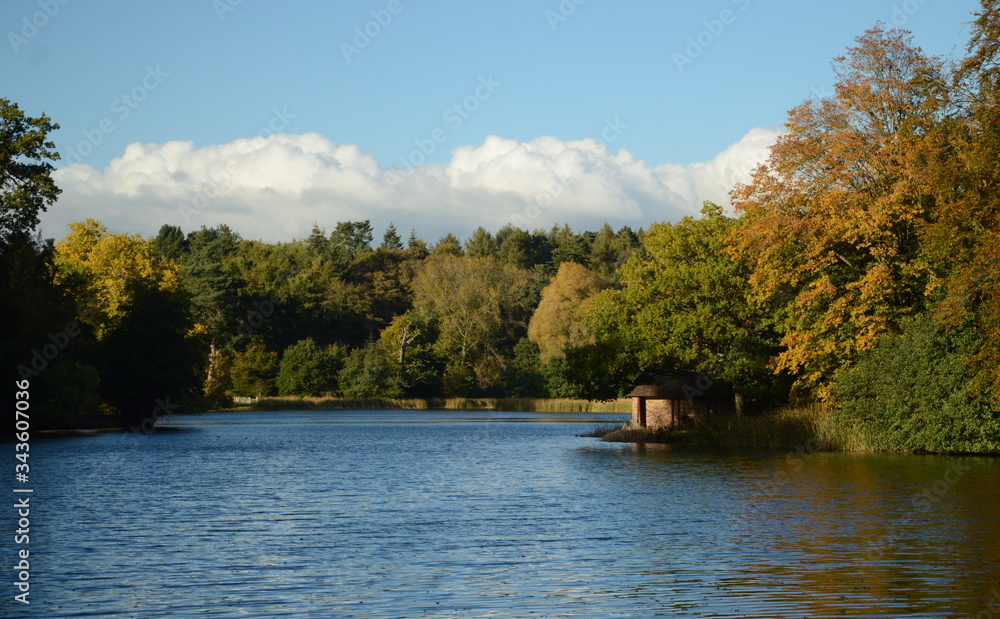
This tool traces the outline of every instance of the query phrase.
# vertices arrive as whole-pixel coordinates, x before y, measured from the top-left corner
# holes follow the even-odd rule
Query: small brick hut
[[[632,425],[639,427],[671,427],[687,422],[702,422],[718,415],[728,415],[734,411],[732,388],[707,375],[681,372],[666,372],[655,377],[651,384],[637,385],[626,397],[632,398]]]

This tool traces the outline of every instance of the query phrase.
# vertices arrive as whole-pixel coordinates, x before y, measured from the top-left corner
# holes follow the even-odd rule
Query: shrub
[[[966,360],[978,347],[978,337],[968,329],[946,333],[924,316],[909,323],[900,334],[885,337],[875,348],[862,356],[856,366],[840,372],[835,381],[833,392],[840,409],[840,421],[857,426],[868,449],[884,451],[984,453],[1000,450],[1000,421],[997,410],[974,390],[968,374]]]

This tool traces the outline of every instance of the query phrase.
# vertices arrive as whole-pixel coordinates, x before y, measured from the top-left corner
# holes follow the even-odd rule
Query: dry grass
[[[258,400],[251,405],[253,410],[425,410],[433,409],[460,410],[487,410],[519,412],[568,413],[630,413],[630,400],[595,401],[568,399],[528,398],[473,398],[401,399],[380,398],[374,399],[348,399],[328,397],[271,397]]]
[[[616,442],[636,442],[667,443],[703,447],[734,448],[760,450],[778,450],[804,448],[814,451],[867,451],[863,439],[853,430],[837,423],[830,408],[819,405],[788,407],[764,414],[739,418],[729,417],[713,420],[707,423],[677,428],[648,428],[626,427],[605,435],[602,440]]]

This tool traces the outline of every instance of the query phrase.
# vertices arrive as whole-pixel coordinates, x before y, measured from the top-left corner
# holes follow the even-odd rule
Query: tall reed
[[[616,442],[638,442],[667,443],[703,447],[773,450],[806,447],[812,450],[837,451],[866,451],[868,447],[863,437],[853,429],[837,422],[831,408],[820,405],[786,407],[770,412],[752,416],[715,418],[705,423],[675,428],[640,428],[629,426],[605,435],[602,440]]]
[[[628,399],[606,401],[548,398],[467,398],[407,399],[382,398],[368,399],[349,399],[330,397],[270,397],[260,399],[250,405],[253,410],[416,410],[440,409],[453,410],[485,410],[519,412],[562,413],[629,413],[632,405]]]

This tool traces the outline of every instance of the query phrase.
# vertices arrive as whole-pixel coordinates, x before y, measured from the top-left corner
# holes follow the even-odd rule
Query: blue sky
[[[186,228],[228,222],[247,236],[279,240],[304,235],[314,221],[328,228],[341,218],[371,218],[378,229],[390,221],[431,238],[450,230],[465,235],[479,223],[495,230],[505,222],[542,229],[566,220],[578,229],[604,221],[638,226],[695,212],[701,199],[725,200],[725,185],[750,169],[791,108],[809,97],[832,92],[831,60],[878,20],[908,29],[927,53],[962,56],[975,1],[963,0],[852,0],[834,3],[749,0],[603,2],[598,0],[513,0],[489,3],[382,0],[353,2],[201,0],[111,2],[72,0],[6,0],[1,20],[6,42],[0,54],[5,95],[33,115],[43,111],[63,127],[53,136],[67,163],[79,164],[59,177],[65,193],[44,220],[46,235],[61,237],[68,221],[97,215],[116,231],[154,234],[162,222]],[[394,165],[405,173],[398,184],[383,176]]]

